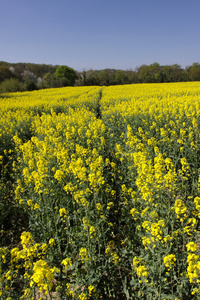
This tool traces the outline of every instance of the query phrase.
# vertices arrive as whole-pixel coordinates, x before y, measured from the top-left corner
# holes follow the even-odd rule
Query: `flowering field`
[[[1,241],[0,256],[0,299],[73,299],[77,300],[96,299],[167,299],[200,299],[200,293],[200,137],[200,82],[186,83],[144,84],[103,87],[74,87],[1,95],[0,102],[0,234]]]

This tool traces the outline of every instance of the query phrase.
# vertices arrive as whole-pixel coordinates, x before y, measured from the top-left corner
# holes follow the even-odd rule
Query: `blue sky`
[[[184,67],[195,62],[200,62],[200,0],[0,0],[0,61],[42,63],[56,65],[67,65],[78,71],[82,70],[111,68],[120,69],[134,69],[138,66],[157,62],[162,65],[178,64]]]

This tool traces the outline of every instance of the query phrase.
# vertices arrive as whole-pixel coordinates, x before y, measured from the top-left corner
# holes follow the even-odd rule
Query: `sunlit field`
[[[13,299],[72,299],[76,300],[97,299],[123,300],[128,299],[172,299],[177,300],[200,299],[200,122],[200,82],[184,83],[142,84],[104,87],[70,87],[1,95],[0,100],[0,282],[0,298],[9,300]]]

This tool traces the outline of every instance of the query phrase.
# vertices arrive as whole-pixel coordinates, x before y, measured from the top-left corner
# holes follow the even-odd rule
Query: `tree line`
[[[184,68],[177,64],[169,65],[164,65],[162,66],[156,62],[149,65],[142,65],[134,70],[117,70],[119,69],[90,70],[79,72],[67,66],[66,66],[26,63],[16,63],[0,62],[0,92],[5,93],[3,92],[29,91],[37,89],[51,88],[67,86],[99,85],[101,86],[118,85],[138,83],[158,83],[171,82],[194,81],[200,81],[200,64],[196,62],[191,65]]]

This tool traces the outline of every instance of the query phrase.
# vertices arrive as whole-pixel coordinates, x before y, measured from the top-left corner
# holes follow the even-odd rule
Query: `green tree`
[[[98,73],[99,83],[101,86],[108,86],[109,84],[109,78],[108,73],[104,70],[103,70]]]
[[[181,67],[181,66],[177,64],[174,64],[170,67],[172,67],[173,75],[173,82],[177,82],[184,81],[184,71]]]
[[[99,81],[98,72],[94,70],[91,69],[86,72],[85,84],[90,86],[91,85],[99,85]]]
[[[138,68],[137,69],[139,82],[144,83],[152,82],[150,80],[150,73],[149,66],[148,66],[144,64],[142,65]]]
[[[0,91],[3,93],[16,92],[25,90],[24,84],[17,79],[13,78],[9,78],[11,79],[7,79],[2,82],[0,86]]]
[[[115,74],[115,81],[117,85],[122,85],[128,83],[128,77],[125,73],[125,72],[121,70],[117,70]]]
[[[159,82],[163,82],[163,77],[162,68],[157,62],[153,62],[155,63],[148,65],[150,66],[144,65],[140,66],[138,69],[139,78],[140,82],[151,83]]]
[[[127,73],[126,74],[128,78],[128,83],[131,83],[129,84],[134,83],[138,83],[139,81],[138,77],[138,73],[135,71],[129,70],[125,72]]]
[[[29,80],[31,81],[26,81],[25,84],[25,89],[29,91],[37,90],[38,88],[36,84],[33,80]]]
[[[154,62],[152,65],[151,63],[149,67],[151,80],[150,82],[163,82],[163,78],[162,67],[158,64],[160,63]]]
[[[193,65],[189,67],[188,68],[189,80],[196,81],[200,81],[200,64],[198,63],[193,63]]]
[[[12,76],[13,78],[13,75],[11,71],[10,72],[9,68],[3,65],[1,66],[0,67],[0,82],[5,81],[3,80],[10,79]]]
[[[54,87],[54,76],[49,72],[45,74],[44,73],[43,80],[43,84],[44,88],[49,88]]]
[[[55,73],[54,72],[54,77],[59,80],[60,84],[63,86],[74,86],[75,82],[76,78],[77,80],[77,75],[75,70],[67,66],[63,65],[62,66],[58,66]]]

